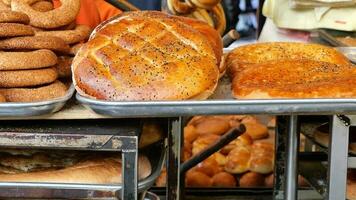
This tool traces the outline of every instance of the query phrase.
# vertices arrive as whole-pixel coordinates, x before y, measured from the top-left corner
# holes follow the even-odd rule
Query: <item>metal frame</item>
[[[138,135],[134,136],[104,135],[63,134],[32,133],[11,132],[13,133],[6,133],[0,134],[0,146],[3,147],[43,148],[77,150],[105,150],[122,152],[122,185],[109,185],[87,184],[48,183],[28,183],[6,182],[0,182],[0,188],[4,189],[13,187],[20,188],[30,188],[34,189],[39,188],[48,189],[75,190],[73,189],[101,191],[99,190],[110,191],[122,191],[120,195],[121,199],[134,200],[138,199],[138,177],[137,173],[138,165]],[[128,133],[128,135],[132,135],[134,133]]]

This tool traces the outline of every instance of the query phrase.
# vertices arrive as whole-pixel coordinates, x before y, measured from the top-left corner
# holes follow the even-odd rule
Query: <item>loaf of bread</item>
[[[13,182],[38,182],[61,183],[111,184],[121,183],[121,170],[122,162],[120,157],[112,154],[98,154],[93,156],[87,153],[67,152],[58,153],[41,151],[28,154],[24,154],[20,152],[14,153],[15,150],[12,151],[0,152],[0,181],[4,182],[8,181]],[[151,166],[147,157],[139,156],[139,171],[138,175],[139,179],[143,179],[151,174]]]
[[[346,65],[350,63],[346,56],[334,49],[333,48],[317,44],[294,43],[292,42],[272,42],[268,43],[260,43],[247,45],[239,47],[230,52],[226,59],[226,63],[230,74],[233,78],[236,73],[240,72],[245,69],[254,64],[259,64],[272,61],[281,60],[310,60],[327,62],[331,63],[336,64]]]
[[[144,100],[172,100],[195,99],[204,99],[210,96],[216,88],[219,76],[219,59],[221,55],[221,40],[217,37],[218,33],[208,25],[189,19],[167,15],[160,12],[148,11],[127,12],[96,28],[88,43],[84,44],[74,59],[72,66],[72,70],[74,74],[73,81],[79,94],[92,98],[111,101]]]

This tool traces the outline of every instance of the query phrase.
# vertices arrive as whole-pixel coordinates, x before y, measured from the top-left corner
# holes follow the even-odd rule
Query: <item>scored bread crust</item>
[[[260,99],[283,98],[356,98],[356,88],[354,87],[356,84],[356,68],[351,65],[338,65],[330,63],[308,60],[282,60],[280,61],[274,61],[261,64],[257,64],[245,69],[234,76],[232,83],[232,88],[234,97],[240,99]]]
[[[237,73],[238,73],[254,64],[258,64],[271,61],[292,59],[293,60],[301,60],[303,59],[320,61],[344,65],[350,63],[346,56],[339,52],[335,49],[321,45],[317,44],[310,44],[290,42],[272,42],[268,43],[260,43],[247,45],[239,47],[230,52],[227,56],[226,61],[227,68],[229,69],[229,74],[233,77]]]
[[[209,40],[198,31],[174,17],[157,12],[131,12],[120,16],[94,30],[90,41],[81,48],[72,63],[73,81],[77,90],[81,95],[93,98],[112,101],[129,100],[170,100],[193,99],[204,99],[211,95],[215,89],[218,81],[219,74],[216,55]]]

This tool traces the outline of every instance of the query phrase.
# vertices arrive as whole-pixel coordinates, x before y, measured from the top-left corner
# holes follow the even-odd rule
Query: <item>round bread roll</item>
[[[49,100],[61,97],[65,95],[67,90],[66,86],[62,83],[59,81],[57,81],[47,86],[43,86],[35,88],[16,88],[0,89],[0,93],[3,94],[8,102],[36,102]]]
[[[193,155],[195,155],[199,153],[215,142],[220,139],[220,136],[212,134],[205,134],[207,135],[202,135],[197,138],[193,143],[193,146],[192,151]]]
[[[43,28],[55,28],[66,25],[75,20],[76,17],[79,12],[80,8],[80,0],[61,0],[62,5],[58,8],[45,12],[37,11],[29,5],[39,0],[27,0],[26,2],[21,0],[11,0],[11,6],[12,10],[25,13],[29,16],[31,25],[36,27]]]
[[[140,12],[127,12],[96,28],[91,36],[90,40],[81,48],[73,60],[72,69],[74,74],[73,81],[79,94],[91,98],[111,101],[170,100],[197,99],[205,99],[211,95],[215,89],[218,81],[219,75],[217,60],[212,43],[207,37],[193,27],[178,18],[160,12],[150,11],[142,11]],[[213,32],[211,27],[205,24],[205,28]]]
[[[186,186],[189,187],[211,187],[213,182],[211,178],[205,174],[201,172],[193,170],[189,170],[186,174]]]
[[[212,134],[221,135],[227,132],[230,128],[230,126],[229,121],[224,119],[211,117],[206,117],[205,120],[200,122],[195,125],[195,131],[199,134]]]
[[[0,87],[4,88],[23,87],[35,86],[42,85],[54,82],[57,79],[58,75],[57,71],[53,68],[48,68],[44,69],[23,70],[13,71],[0,71]]]
[[[0,23],[0,38],[4,37],[8,37],[25,36],[32,36],[34,35],[34,31],[33,30],[30,26],[16,23]]]
[[[70,49],[69,45],[66,44],[62,39],[55,37],[46,37],[35,36],[31,37],[19,37],[1,40],[0,41],[0,49],[7,50],[31,50],[46,49],[61,53],[69,53]]]
[[[198,171],[203,173],[211,177],[218,173],[222,171],[222,170],[219,166],[218,162],[214,159],[207,159],[200,163],[196,166],[194,168],[195,171]]]
[[[195,127],[192,125],[187,125],[189,126],[184,127],[184,140],[189,141],[187,142],[191,143],[198,138],[199,134],[196,131]]]
[[[268,174],[274,171],[274,148],[272,144],[271,143],[263,142],[255,142],[251,147],[251,157],[249,163],[249,169],[253,172],[255,172],[263,174]]]
[[[19,12],[2,10],[0,13],[0,23],[15,23],[28,24],[30,20],[28,16],[26,14]]]
[[[236,148],[229,152],[229,153],[226,158],[226,163],[224,168],[225,170],[226,171],[233,174],[238,174],[246,172],[249,170],[249,163],[251,156],[251,151],[250,147],[246,146],[237,146]]]
[[[188,160],[192,157],[192,144],[189,142],[185,140],[184,141],[183,156],[183,162],[184,162]]]
[[[244,174],[243,174],[240,179],[239,182],[239,186],[245,188],[257,187],[261,187],[264,186],[265,182],[265,178],[264,175],[258,173],[252,172],[248,172]]]
[[[231,142],[227,145],[225,146],[221,149],[221,153],[225,154],[225,155],[229,153],[232,150],[238,146],[242,145],[243,146],[248,146],[252,145],[253,142],[252,137],[245,133],[241,135],[238,138]]]
[[[212,186],[217,187],[236,187],[237,184],[235,179],[234,176],[226,172],[220,172],[216,174],[212,177]]]
[[[57,62],[57,57],[52,51],[43,49],[43,50],[32,51],[26,52],[1,52],[0,50],[0,70],[14,70],[35,69],[44,68],[55,65]]]
[[[257,140],[267,138],[269,136],[268,129],[266,126],[258,122],[257,123],[251,122],[241,122],[245,125],[246,131],[245,133],[249,135],[253,140]]]

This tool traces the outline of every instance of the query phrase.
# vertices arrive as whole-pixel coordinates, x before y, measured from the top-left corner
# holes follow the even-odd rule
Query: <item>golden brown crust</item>
[[[57,57],[52,51],[44,49],[40,50],[25,52],[0,52],[0,70],[15,70],[34,69],[43,68],[55,65],[57,62]]]
[[[35,11],[46,12],[47,12],[54,9],[54,7],[52,3],[53,2],[45,1],[38,1],[40,2],[36,2],[31,5],[31,6]]]
[[[0,102],[6,102],[6,98],[1,94],[0,95]]]
[[[13,23],[0,23],[0,38],[3,37],[7,37],[26,36],[32,36],[34,35],[34,31],[33,30],[30,26],[21,24]]]
[[[44,37],[38,36],[35,36],[31,37],[19,37],[1,40],[0,41],[0,49],[7,50],[29,50],[48,49],[56,52],[65,53],[69,53],[70,49],[69,45],[68,45],[61,39],[57,37],[49,37],[51,36]]]
[[[239,186],[243,188],[256,187],[260,187],[265,185],[265,179],[264,175],[258,173],[252,172],[248,172],[243,175],[242,176],[239,181]]]
[[[247,68],[234,77],[232,84],[233,93],[234,97],[241,99],[260,99],[283,98],[356,98],[356,88],[352,86],[356,85],[356,68],[351,65],[337,65],[329,63],[307,60],[280,60],[282,61],[268,62],[270,63],[257,64],[252,67]]]
[[[41,28],[55,28],[66,25],[75,20],[80,8],[80,0],[61,0],[62,5],[58,8],[47,12],[42,12],[34,10],[30,5],[35,2],[39,0],[28,0],[28,2],[24,2],[20,0],[11,0],[11,6],[12,10],[22,12],[28,15],[30,19],[30,25]]]
[[[71,77],[72,73],[71,70],[71,66],[73,58],[71,57],[64,56],[60,56],[59,58],[58,56],[58,62],[56,66],[55,66],[57,71],[60,78],[66,78]]]
[[[0,93],[4,95],[7,101],[12,102],[36,102],[49,100],[61,97],[65,95],[67,89],[65,85],[59,81],[57,81],[47,86],[43,86],[35,88],[18,88],[0,89]]]
[[[0,11],[10,11],[11,9],[12,8],[8,6],[1,0],[0,1]]]
[[[235,49],[229,53],[226,60],[226,64],[232,77],[237,73],[254,64],[258,64],[278,60],[285,60],[289,59],[296,60],[305,60],[303,59],[320,61],[343,65],[351,63],[349,61],[343,54],[332,48],[317,44],[292,43],[288,42],[274,42],[270,43],[260,43],[242,46]]]
[[[58,37],[62,39],[68,44],[72,44],[84,41],[88,39],[91,31],[91,28],[85,25],[77,25],[74,30],[70,30],[50,31],[44,31],[36,32],[36,36],[41,36],[46,37],[51,36]]]
[[[17,23],[28,24],[30,20],[28,16],[25,14],[20,12],[10,11],[2,10],[0,13],[0,23]]]
[[[121,183],[121,165],[122,163],[120,158],[112,156],[108,157],[90,157],[89,157],[68,166],[62,166],[56,169],[56,167],[52,167],[52,168],[20,173],[16,172],[12,174],[8,173],[0,173],[0,181],[31,182],[64,183],[110,184]],[[138,160],[139,164],[138,177],[141,181],[141,179],[145,178],[151,174],[151,166],[148,158],[140,155]],[[18,167],[26,167],[26,165],[41,164],[50,165],[54,164],[53,161],[45,157],[32,161],[30,159],[24,163],[23,162],[19,163],[16,157],[11,157],[8,159],[12,167],[15,164],[19,164]]]
[[[57,78],[58,74],[55,68],[47,68],[45,69],[24,70],[10,71],[0,71],[0,87],[5,88],[22,87],[26,87],[42,85],[54,82]]]
[[[215,54],[208,40],[198,31],[168,15],[155,12],[132,12],[124,14],[96,30],[90,41],[83,46],[73,61],[72,70],[74,74],[73,81],[77,90],[81,95],[113,101],[132,100],[169,100],[192,99],[203,99],[211,95],[217,84],[219,74]]]

